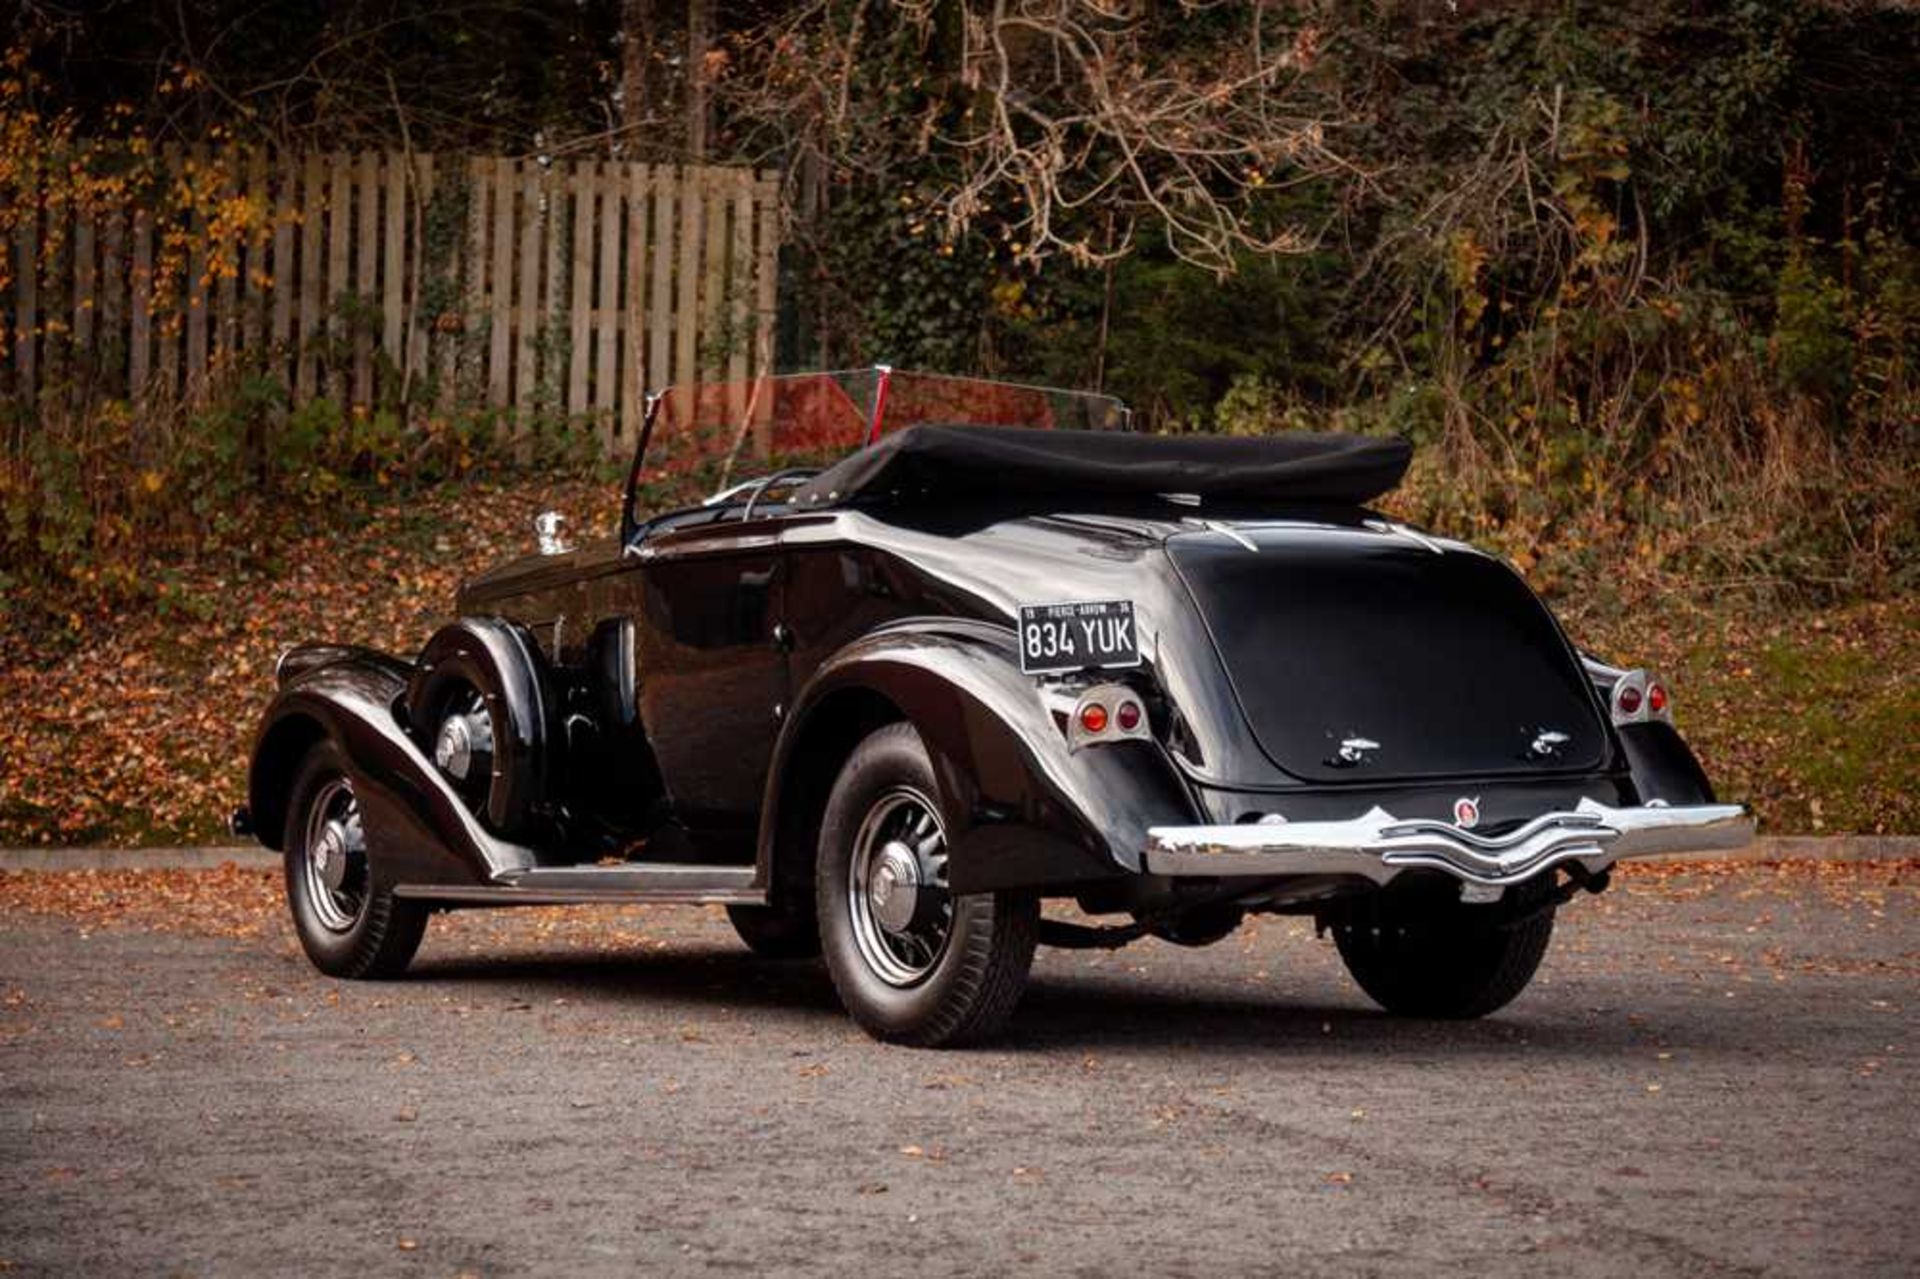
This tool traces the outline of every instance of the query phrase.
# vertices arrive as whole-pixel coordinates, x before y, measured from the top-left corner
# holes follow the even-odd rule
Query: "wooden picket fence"
[[[62,396],[190,403],[209,394],[230,368],[277,379],[297,405],[325,394],[341,405],[491,409],[507,433],[559,421],[598,432],[612,453],[630,447],[648,391],[691,379],[742,381],[771,371],[779,213],[775,176],[749,169],[374,152],[294,155],[175,150],[161,157],[171,190],[191,192],[189,199],[68,202],[44,194],[15,220],[11,287],[0,301],[1,394],[38,404]]]

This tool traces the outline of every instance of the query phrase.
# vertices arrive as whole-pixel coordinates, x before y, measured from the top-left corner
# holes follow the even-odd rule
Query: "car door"
[[[708,847],[750,855],[766,773],[789,690],[779,611],[784,584],[776,517],[744,523],[735,520],[673,529],[651,536],[630,551],[639,576],[637,655],[640,714],[677,818]]]

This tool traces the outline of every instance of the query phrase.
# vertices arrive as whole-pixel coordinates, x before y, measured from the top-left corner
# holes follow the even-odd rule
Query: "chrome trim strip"
[[[1583,798],[1573,810],[1545,813],[1504,834],[1489,836],[1430,819],[1400,820],[1379,807],[1350,820],[1151,828],[1145,853],[1144,869],[1155,874],[1220,876],[1357,875],[1384,884],[1406,869],[1419,867],[1444,871],[1463,881],[1490,886],[1516,883],[1571,860],[1597,872],[1624,858],[1682,851],[1740,848],[1752,841],[1754,824],[1739,805],[1612,807]]]
[[[399,885],[393,890],[397,897],[451,904],[491,907],[628,904],[689,904],[764,905],[768,901],[765,891],[742,889],[682,890],[665,889],[631,890],[613,888],[557,889],[552,890],[478,886]]]
[[[540,905],[626,902],[765,904],[767,892],[755,884],[756,872],[753,866],[717,866],[671,863],[622,863],[602,865],[534,867],[497,876],[495,883],[486,885],[400,885],[394,889],[396,896],[478,905]]]
[[[1413,541],[1427,550],[1437,555],[1445,553],[1445,548],[1435,539],[1400,522],[1378,519],[1363,520],[1363,526],[1374,531],[1391,535],[1399,535]]]
[[[1247,551],[1258,553],[1260,546],[1243,532],[1231,525],[1218,520],[1203,520],[1199,521],[1206,530],[1225,536],[1238,544]]]
[[[752,865],[739,866],[671,863],[625,863],[560,866],[538,866],[496,877],[497,884],[517,890],[536,891],[726,892],[749,889],[754,885],[756,870]]]

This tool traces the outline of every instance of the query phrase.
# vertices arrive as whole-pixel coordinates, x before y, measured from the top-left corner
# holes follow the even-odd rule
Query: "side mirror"
[[[571,550],[572,546],[563,535],[562,529],[566,518],[558,512],[549,510],[538,514],[533,521],[539,555],[547,556],[563,554]]]

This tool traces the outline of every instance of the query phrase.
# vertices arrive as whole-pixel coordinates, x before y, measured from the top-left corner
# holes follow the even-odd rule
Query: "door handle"
[[[775,624],[772,630],[772,640],[775,647],[782,652],[791,652],[794,645],[794,635],[791,629],[783,622]]]

